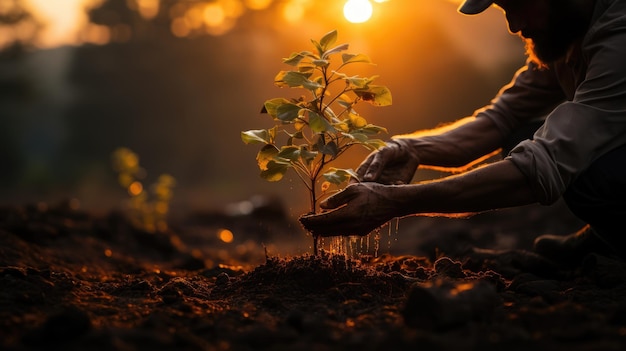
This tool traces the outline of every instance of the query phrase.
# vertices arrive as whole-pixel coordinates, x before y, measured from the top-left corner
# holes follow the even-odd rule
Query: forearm
[[[395,137],[406,139],[417,152],[422,166],[450,167],[462,167],[481,159],[486,155],[490,155],[501,147],[503,136],[492,121],[486,118],[467,117],[453,124],[439,128]]]
[[[397,200],[396,209],[401,216],[417,214],[446,214],[475,213],[497,209],[530,204],[536,202],[524,176],[513,163],[507,160],[503,160],[462,174],[424,183],[393,187],[391,198]]]

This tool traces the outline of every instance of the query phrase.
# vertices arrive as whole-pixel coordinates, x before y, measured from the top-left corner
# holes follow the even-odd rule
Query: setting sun
[[[373,11],[372,5],[369,0],[348,0],[344,6],[343,10],[345,18],[352,23],[361,23],[365,22],[370,19]]]

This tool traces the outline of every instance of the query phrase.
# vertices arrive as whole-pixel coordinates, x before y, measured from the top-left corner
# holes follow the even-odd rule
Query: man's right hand
[[[406,184],[410,183],[420,162],[416,151],[409,141],[404,139],[396,139],[388,142],[386,146],[372,153],[361,163],[356,172],[360,180],[366,182],[375,182],[390,185]]]
[[[306,230],[315,236],[364,236],[380,227],[393,218],[402,214],[398,210],[406,207],[399,200],[405,198],[400,196],[403,192],[401,187],[383,185],[378,183],[364,182],[349,185],[342,191],[321,202],[320,207],[326,211],[322,213],[302,216],[299,220]]]

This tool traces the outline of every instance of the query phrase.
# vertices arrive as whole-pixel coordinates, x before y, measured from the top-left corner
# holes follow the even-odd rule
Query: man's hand
[[[386,146],[369,155],[361,164],[356,171],[361,181],[393,185],[410,183],[420,162],[415,149],[408,140],[396,139],[388,142]]]
[[[319,214],[301,216],[299,220],[306,229],[315,236],[361,236],[366,235],[380,227],[393,218],[398,216],[399,206],[397,200],[391,195],[396,188],[376,183],[357,183],[349,185],[342,191],[323,201],[319,206],[330,211]]]

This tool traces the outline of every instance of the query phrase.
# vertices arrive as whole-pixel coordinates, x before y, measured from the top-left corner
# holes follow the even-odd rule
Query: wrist
[[[403,217],[417,213],[416,203],[416,184],[410,185],[386,185],[388,190],[390,207],[389,205],[390,212],[394,215],[391,217]]]
[[[419,139],[407,138],[394,138],[388,142],[397,146],[399,150],[404,152],[419,163],[420,163],[419,146],[420,142],[421,143]]]

